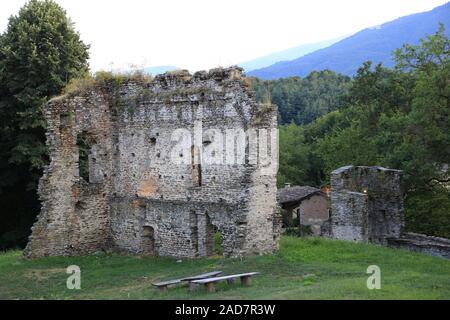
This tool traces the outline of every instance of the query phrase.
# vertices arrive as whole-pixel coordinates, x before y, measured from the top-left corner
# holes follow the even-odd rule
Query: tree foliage
[[[88,71],[88,46],[84,44],[64,10],[52,0],[31,0],[19,11],[18,15],[10,17],[6,31],[0,35],[0,148],[0,204],[4,209],[0,217],[0,249],[5,243],[22,244],[25,240],[39,207],[36,196],[37,182],[42,173],[42,168],[48,162],[45,144],[45,123],[42,113],[42,104],[51,97],[60,93],[70,79],[81,76]]]
[[[257,78],[253,79],[253,88],[256,94],[256,99],[263,102],[270,100],[279,107],[279,122],[282,124],[288,124],[293,122],[299,125],[309,123],[318,117],[323,115],[331,111],[341,108],[344,104],[343,97],[347,92],[350,86],[350,78],[325,69],[324,71],[310,73],[306,78],[293,77],[284,79],[263,81]]]
[[[281,141],[280,162],[280,171],[281,183],[287,180],[297,183],[318,185],[328,182],[330,171],[344,165],[378,165],[404,170],[404,177],[406,196],[405,201],[408,230],[434,235],[450,237],[450,178],[449,171],[450,149],[450,42],[442,26],[437,33],[422,40],[420,46],[405,45],[395,52],[396,65],[395,69],[387,69],[379,65],[373,67],[369,61],[359,69],[345,98],[345,106],[323,116],[308,125],[299,127],[293,125],[282,127],[280,136],[290,137],[292,145],[287,146]],[[293,162],[289,159],[295,152],[303,154],[295,156],[298,161]]]

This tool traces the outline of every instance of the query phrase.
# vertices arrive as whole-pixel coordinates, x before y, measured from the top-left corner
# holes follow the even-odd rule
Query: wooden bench
[[[211,272],[183,278],[165,281],[156,283],[152,283],[152,285],[156,287],[161,291],[165,291],[167,290],[169,285],[173,285],[183,283],[181,282],[185,281],[189,282],[189,284],[194,280],[206,279],[207,278],[216,276],[222,273],[222,271],[213,271],[215,272]]]
[[[172,280],[155,283],[152,283],[152,285],[157,287],[160,291],[166,291],[169,285],[172,285],[181,283],[181,279],[176,279]]]
[[[203,279],[195,280],[191,281],[190,290],[196,290],[199,284],[205,285],[207,292],[211,293],[215,292],[215,283],[226,280],[229,284],[234,283],[235,279],[240,278],[242,286],[251,286],[251,277],[260,273],[258,272],[249,272],[251,273],[246,273],[230,275],[219,277],[215,277]]]

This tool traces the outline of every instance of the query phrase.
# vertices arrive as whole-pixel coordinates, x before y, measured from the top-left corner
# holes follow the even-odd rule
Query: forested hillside
[[[394,69],[388,69],[379,65],[375,66],[368,62],[361,66],[352,82],[347,94],[338,98],[329,92],[319,96],[333,96],[332,101],[338,103],[323,109],[333,110],[308,124],[299,126],[295,123],[280,126],[280,160],[279,185],[288,182],[301,185],[307,184],[317,186],[328,183],[330,171],[344,165],[377,165],[404,170],[406,218],[408,230],[439,236],[450,237],[450,177],[449,173],[450,145],[450,41],[441,25],[440,32],[423,40],[419,46],[406,45],[396,51],[395,56],[396,65]],[[283,123],[289,123],[289,116],[295,115],[290,119],[299,124],[308,123],[299,116],[308,106],[300,104],[296,105],[288,99],[285,106],[281,100],[280,111]],[[294,83],[304,81],[295,78],[275,83]],[[345,78],[342,87],[346,88],[349,84]],[[279,95],[274,92],[272,101],[276,103],[275,98]]]
[[[344,99],[350,87],[350,77],[344,76],[328,70],[313,72],[305,78],[295,77],[283,79],[266,81],[256,78],[252,79],[257,101],[266,101],[270,100],[279,107],[279,124],[287,124],[293,122],[299,125],[309,123],[315,119],[331,111],[341,108],[344,104]]]

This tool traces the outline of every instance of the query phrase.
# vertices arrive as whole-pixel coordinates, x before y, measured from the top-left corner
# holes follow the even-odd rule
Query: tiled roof
[[[278,195],[279,201],[280,204],[284,204],[286,203],[300,201],[309,196],[312,194],[320,192],[320,189],[314,187],[308,186],[294,186],[292,187],[286,187],[278,191]]]

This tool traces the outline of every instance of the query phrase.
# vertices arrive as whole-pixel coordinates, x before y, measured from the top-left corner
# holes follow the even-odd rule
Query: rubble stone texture
[[[25,253],[29,257],[87,254],[106,249],[112,249],[129,253],[181,257],[209,256],[214,253],[214,233],[220,232],[223,239],[224,256],[239,256],[268,253],[277,250],[281,226],[276,199],[276,176],[277,158],[272,158],[271,169],[266,171],[266,163],[249,161],[261,156],[262,152],[277,153],[277,142],[266,149],[252,145],[252,133],[262,140],[268,138],[260,131],[277,132],[277,111],[275,106],[256,104],[240,68],[228,68],[190,74],[186,71],[167,73],[149,81],[143,79],[111,80],[78,93],[51,100],[45,107],[45,117],[48,123],[47,140],[51,161],[40,182],[39,188],[42,210],[33,228]],[[245,145],[244,163],[224,164],[204,164],[203,157],[227,157],[223,148],[218,148],[212,130],[218,130],[230,146],[236,143],[224,133],[230,129],[244,129],[248,134],[234,146]],[[80,149],[77,142],[81,136],[88,146],[89,182],[79,175]],[[202,135],[188,143],[173,140],[175,130],[182,128],[194,136],[198,125],[202,126]],[[180,163],[174,163],[173,158],[178,158]]]
[[[334,170],[331,174],[331,231],[331,237],[345,240],[368,241],[387,245],[387,238],[397,238],[401,235],[404,225],[403,193],[402,184],[402,172],[398,170],[388,169],[381,167],[351,166],[347,166]]]
[[[387,238],[388,246],[396,248],[406,249],[419,252],[425,253],[431,255],[445,258],[450,259],[450,239],[438,237],[429,236],[421,234],[411,233],[405,233],[399,238]]]

